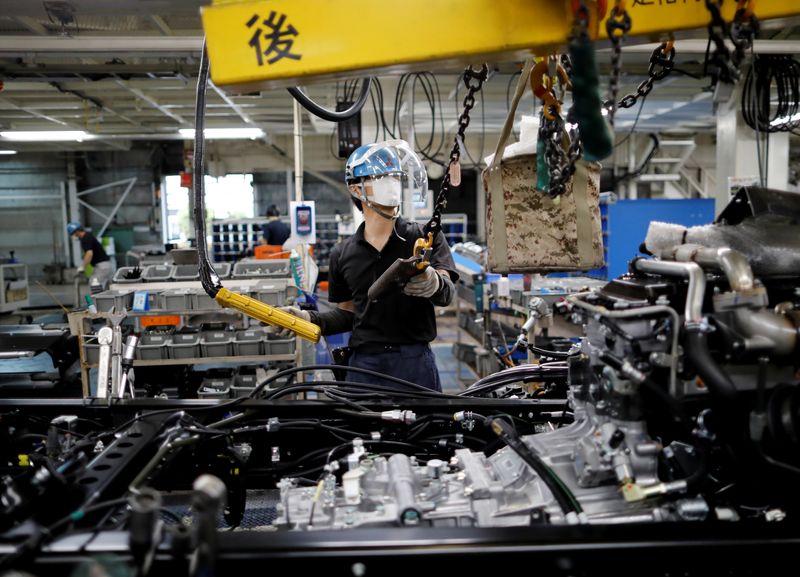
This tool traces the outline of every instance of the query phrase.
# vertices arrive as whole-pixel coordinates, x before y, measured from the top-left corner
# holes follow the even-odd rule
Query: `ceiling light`
[[[17,154],[17,151],[15,150],[0,150],[0,155],[13,155]]]
[[[93,136],[84,131],[5,131],[0,133],[0,135],[4,140],[13,141],[38,142],[53,142],[57,141],[66,142],[81,142]]]
[[[204,135],[207,140],[222,139],[256,139],[264,136],[264,132],[258,128],[208,128],[204,130]],[[179,129],[179,132],[182,137],[188,140],[195,139],[195,129]]]

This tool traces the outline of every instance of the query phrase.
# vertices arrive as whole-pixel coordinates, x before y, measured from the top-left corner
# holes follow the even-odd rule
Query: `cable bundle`
[[[742,112],[745,122],[758,133],[788,132],[800,128],[800,63],[787,55],[761,55],[755,57],[752,65],[744,81],[742,101]]]

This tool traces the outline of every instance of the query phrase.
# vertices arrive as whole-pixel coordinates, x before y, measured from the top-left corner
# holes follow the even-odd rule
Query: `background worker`
[[[398,258],[409,258],[412,254],[415,241],[423,236],[421,226],[399,216],[403,190],[424,195],[427,191],[427,176],[420,160],[405,141],[396,140],[361,146],[347,160],[345,179],[354,204],[364,215],[364,221],[353,235],[332,248],[329,264],[329,301],[338,305],[330,312],[303,311],[291,306],[290,312],[321,326],[323,335],[352,331],[349,345],[352,351],[348,366],[369,369],[442,391],[434,355],[429,344],[436,336],[435,306],[449,306],[455,293],[454,282],[458,278],[448,245],[441,231],[436,234],[429,266],[420,274],[411,278],[405,286],[387,294],[377,301],[370,302],[367,295],[369,287]],[[348,370],[347,381],[379,383],[396,389],[402,385]]]
[[[90,280],[90,287],[99,286],[104,290],[106,289],[114,272],[112,264],[104,248],[95,236],[85,230],[81,224],[77,222],[72,222],[67,225],[67,230],[70,235],[78,238],[84,254],[82,262],[76,271],[80,274],[85,272],[86,266],[90,264],[93,268]]]
[[[268,206],[266,214],[268,222],[262,226],[263,235],[260,244],[282,247],[290,235],[290,228],[280,220],[280,214],[279,210],[275,204]]]

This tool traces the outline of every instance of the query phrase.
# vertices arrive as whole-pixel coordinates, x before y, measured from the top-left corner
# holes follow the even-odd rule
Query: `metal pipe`
[[[638,259],[634,263],[634,267],[641,272],[688,278],[689,282],[687,291],[684,318],[684,324],[693,323],[699,323],[702,319],[702,306],[705,293],[706,278],[702,269],[697,263],[672,262],[657,260]]]
[[[754,288],[754,277],[748,261],[741,253],[727,247],[719,248],[709,248],[691,244],[684,244],[662,252],[663,258],[670,258],[680,262],[695,262],[705,267],[711,267],[721,270],[725,275],[732,290],[737,292],[750,290]]]
[[[733,311],[737,329],[747,337],[763,337],[769,340],[773,346],[770,352],[774,354],[783,356],[793,354],[798,344],[798,328],[786,317],[767,310],[755,310],[744,308],[740,308]]]
[[[0,359],[11,359],[30,358],[35,356],[35,351],[0,351]]]

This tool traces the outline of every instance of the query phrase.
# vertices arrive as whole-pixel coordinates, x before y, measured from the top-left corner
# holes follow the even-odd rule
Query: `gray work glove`
[[[282,311],[289,313],[297,317],[310,322],[312,320],[309,312],[294,306],[285,306],[283,307],[277,307]],[[294,336],[295,333],[291,330],[287,328],[279,328],[278,334],[279,338],[288,338]]]
[[[433,267],[428,266],[424,272],[411,278],[402,291],[410,296],[425,298],[430,298],[439,290],[441,279],[438,277],[440,276]]]

